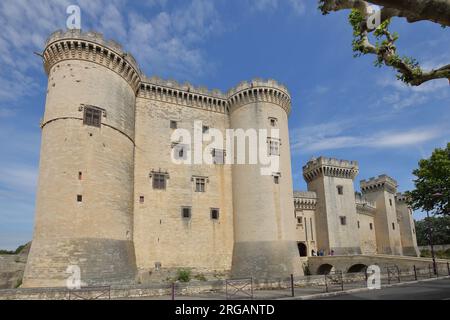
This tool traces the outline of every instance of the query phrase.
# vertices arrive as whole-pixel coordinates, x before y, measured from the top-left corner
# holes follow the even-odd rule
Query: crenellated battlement
[[[340,159],[331,158],[319,157],[308,162],[303,168],[303,175],[306,182],[310,182],[321,176],[326,176],[346,178],[353,180],[359,172],[358,162],[356,161],[338,160]]]
[[[181,84],[174,80],[166,80],[156,77],[148,78],[141,71],[138,64],[132,55],[124,51],[121,45],[114,41],[105,39],[101,33],[93,32],[83,32],[79,30],[60,31],[51,34],[46,43],[46,48],[43,52],[45,69],[48,75],[51,69],[56,63],[66,60],[85,60],[102,65],[117,73],[129,82],[139,97],[204,109],[208,111],[228,114],[232,110],[249,103],[262,102],[269,102],[279,105],[289,114],[291,109],[291,99],[286,87],[274,80],[253,79],[251,82],[245,81],[225,93],[217,89],[210,90],[204,87],[196,87],[189,83]]]
[[[315,192],[305,191],[299,192],[301,191],[294,191],[294,205],[296,209],[305,209],[314,210],[316,209],[317,201],[317,195]]]
[[[113,41],[106,41],[101,33],[91,32],[84,33],[80,30],[70,30],[68,31],[58,31],[52,34],[47,41],[45,50],[43,54],[44,58],[44,67],[47,74],[49,74],[52,67],[57,63],[67,60],[84,60],[102,65],[122,76],[133,88],[137,93],[141,79],[141,72],[137,63],[132,55],[124,51],[120,45]]]
[[[377,177],[373,177],[368,180],[362,180],[360,181],[360,185],[362,193],[375,192],[380,190],[384,190],[395,194],[397,189],[398,184],[396,180],[390,177],[385,174],[384,174]]]
[[[404,193],[402,193],[398,192],[395,196],[395,200],[398,202],[403,203],[407,203],[408,201],[408,196]]]
[[[219,90],[209,90],[203,87],[195,87],[189,83],[181,84],[174,80],[166,80],[156,77],[149,78],[144,77],[141,83],[138,97],[156,100],[204,109],[209,111],[223,113],[228,113],[229,110],[226,95]]]
[[[268,102],[276,104],[282,107],[289,116],[291,109],[291,98],[287,88],[283,85],[272,79],[266,80],[258,79],[258,78],[248,82],[246,81],[242,82],[237,86],[228,91],[228,100],[231,110],[233,110],[249,103],[264,102]]]
[[[374,215],[376,211],[376,203],[368,200],[362,196],[362,194],[358,192],[355,192],[355,201],[357,212],[357,213],[361,214]]]

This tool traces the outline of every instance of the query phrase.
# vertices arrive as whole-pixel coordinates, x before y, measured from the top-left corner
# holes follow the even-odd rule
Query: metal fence
[[[111,287],[109,286],[103,286],[99,287],[86,287],[78,289],[68,290],[68,300],[94,300],[107,299],[111,299]]]
[[[235,300],[250,299],[259,300],[278,299],[302,296],[306,296],[323,293],[339,292],[352,289],[367,288],[369,277],[372,281],[372,274],[368,274],[367,269],[359,272],[345,272],[337,270],[323,275],[315,275],[295,277],[292,275],[286,278],[274,279],[257,279],[253,278],[243,279],[233,279],[210,281],[198,281],[183,283],[179,282],[162,284],[156,283],[145,285],[130,286],[100,287],[86,287],[76,290],[68,290],[64,288],[30,289],[4,290],[16,297],[23,295],[29,298],[34,298],[79,300],[116,299],[167,299],[171,300],[182,299],[206,299]],[[450,264],[438,264],[435,271],[432,264],[424,266],[401,269],[396,265],[385,266],[380,269],[380,279],[381,285],[387,285],[441,277],[450,276]]]

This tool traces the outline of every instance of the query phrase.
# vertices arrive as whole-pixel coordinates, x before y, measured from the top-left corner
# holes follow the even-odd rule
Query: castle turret
[[[303,175],[308,185],[308,190],[316,192],[317,196],[316,222],[317,226],[317,249],[329,253],[333,250],[336,255],[361,254],[359,234],[357,228],[358,220],[355,203],[355,195],[353,181],[359,171],[358,163],[355,161],[348,161],[322,157],[310,161],[303,168]]]
[[[129,282],[134,281],[136,271],[133,242],[133,191],[135,100],[140,80],[140,72],[132,56],[126,53],[115,42],[106,42],[98,33],[85,33],[76,30],[63,33],[59,31],[50,37],[44,51],[44,66],[49,79],[44,118],[41,124],[42,138],[34,236],[23,282],[23,287],[48,286],[65,286],[68,266],[74,265],[80,268],[81,283],[90,285],[104,283]]]
[[[279,158],[279,166],[272,168],[271,172],[262,174],[261,169],[267,165],[256,164],[234,164],[232,170],[234,222],[234,247],[232,267],[233,277],[250,276],[261,278],[270,277],[287,276],[292,273],[297,274],[301,271],[295,235],[295,224],[291,222],[294,214],[293,193],[288,125],[288,117],[291,106],[290,97],[286,88],[272,80],[267,81],[255,80],[249,83],[245,82],[229,92],[230,122],[233,129],[242,129],[249,133],[253,130],[264,129],[268,130],[269,137],[259,144],[267,142],[268,154]],[[247,163],[249,158],[250,148],[255,147],[256,140],[246,146]],[[280,134],[272,136],[272,129],[278,129]]]
[[[397,182],[392,178],[386,175],[381,175],[377,177],[366,180],[362,180],[360,183],[361,190],[365,198],[370,201],[375,202],[376,206],[375,222],[375,226],[378,254],[389,254],[402,255],[402,249],[399,222],[397,216],[395,197],[397,186]]]
[[[415,228],[415,224],[413,216],[413,212],[411,208],[407,202],[407,196],[401,193],[397,193],[395,197],[396,203],[397,216],[399,220],[401,240],[403,255],[410,256],[420,256],[420,252],[417,243]]]

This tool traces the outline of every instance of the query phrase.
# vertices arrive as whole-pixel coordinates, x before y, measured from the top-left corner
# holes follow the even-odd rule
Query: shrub
[[[191,271],[187,269],[179,269],[177,273],[177,280],[181,282],[189,282],[191,279]]]

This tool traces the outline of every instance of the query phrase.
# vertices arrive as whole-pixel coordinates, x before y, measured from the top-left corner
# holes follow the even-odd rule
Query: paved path
[[[284,300],[301,300],[305,299],[310,300],[362,300],[366,299],[371,300],[409,300],[420,299],[441,300],[450,299],[450,277],[442,279],[431,279],[410,283],[398,283],[388,287],[383,287],[388,284],[384,282],[382,290],[368,290],[365,282],[347,283],[344,286],[345,291],[351,290],[348,292],[342,292],[340,286],[329,286],[329,293],[325,293],[325,286],[315,286],[300,288],[295,288],[295,298],[291,298],[291,289],[277,290],[258,290],[254,291],[254,300],[275,300],[279,299]],[[176,295],[175,300],[225,300],[226,296],[225,292],[216,292],[185,296]],[[164,296],[127,298],[124,300],[171,300],[171,296],[166,295]],[[233,300],[247,299],[250,297],[241,294],[232,297]]]
[[[450,279],[443,279],[406,284],[392,287],[384,288],[380,290],[374,290],[337,295],[338,296],[320,298],[319,300],[450,300]]]

